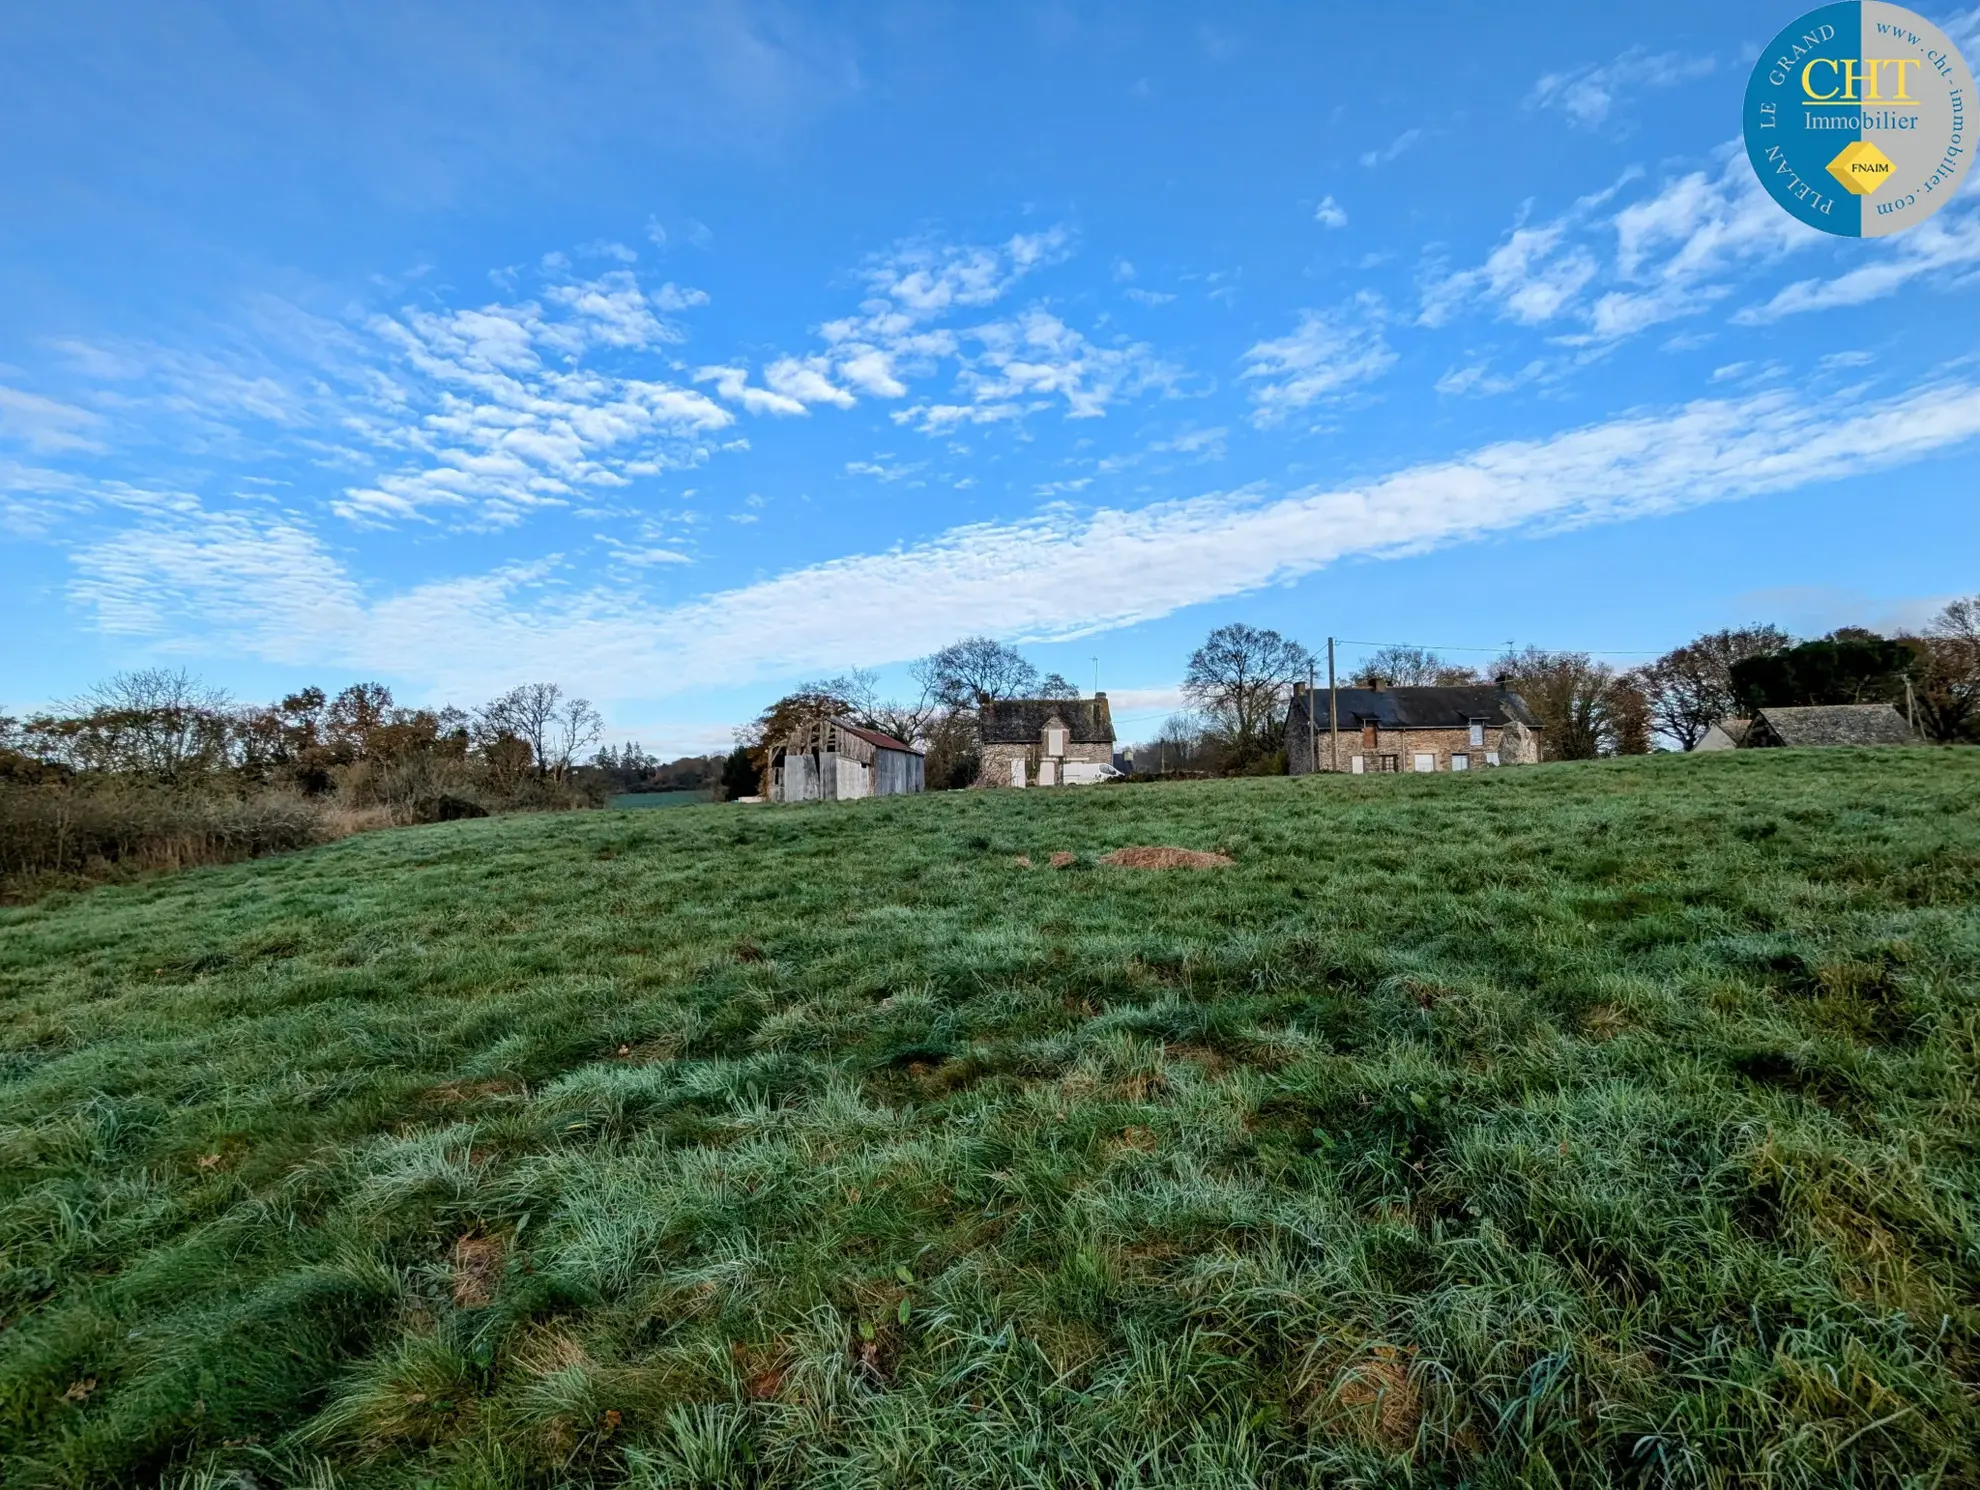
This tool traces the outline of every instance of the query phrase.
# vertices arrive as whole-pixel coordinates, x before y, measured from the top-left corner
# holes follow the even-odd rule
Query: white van
[[[1066,762],[1063,766],[1063,779],[1066,785],[1095,784],[1122,779],[1124,774],[1109,763]]]

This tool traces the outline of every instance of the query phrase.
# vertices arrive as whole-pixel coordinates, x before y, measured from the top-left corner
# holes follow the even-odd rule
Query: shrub
[[[0,782],[0,887],[10,898],[48,880],[109,878],[130,872],[226,862],[308,845],[328,837],[322,808],[293,792],[268,791],[247,796],[112,777],[79,777],[70,781],[25,785]]]

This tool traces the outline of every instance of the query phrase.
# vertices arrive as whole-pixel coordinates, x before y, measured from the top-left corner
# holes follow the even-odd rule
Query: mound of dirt
[[[505,1250],[500,1238],[471,1236],[460,1237],[453,1250],[453,1298],[456,1305],[465,1308],[482,1308],[491,1301],[502,1278],[505,1260]]]
[[[1209,869],[1231,866],[1234,861],[1221,853],[1200,851],[1171,846],[1129,846],[1101,856],[1100,863],[1116,867],[1135,869]]]
[[[1415,1440],[1422,1417],[1421,1397],[1408,1369],[1409,1361],[1392,1346],[1376,1346],[1371,1357],[1348,1367],[1339,1378],[1334,1399],[1363,1437],[1392,1453],[1407,1447]]]

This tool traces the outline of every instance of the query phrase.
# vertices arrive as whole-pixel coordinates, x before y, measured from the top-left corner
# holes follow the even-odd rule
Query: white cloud
[[[1667,183],[1654,198],[1622,208],[1613,219],[1616,242],[1615,273],[1625,286],[1601,296],[1591,311],[1592,331],[1598,339],[1613,340],[1659,322],[1690,314],[1731,292],[1723,278],[1743,264],[1771,262],[1797,250],[1824,243],[1824,236],[1786,213],[1767,196],[1737,143],[1721,147],[1718,173],[1697,170]]]
[[[191,604],[212,630],[223,636],[251,637],[262,654],[301,660],[315,645],[310,638],[330,635],[333,628],[365,623],[361,592],[317,537],[295,522],[243,513],[214,513],[196,508],[143,522],[78,553],[71,597],[94,610],[100,631],[126,635],[161,635],[183,622]]]
[[[589,346],[644,349],[684,340],[683,332],[659,320],[630,270],[615,270],[588,281],[545,287],[545,299],[569,312],[569,318],[560,324],[537,326],[536,335],[541,344],[576,355]]]
[[[784,393],[747,385],[748,372],[746,368],[722,365],[712,365],[698,368],[694,374],[695,382],[713,382],[720,396],[729,402],[739,403],[751,414],[801,415],[807,412],[805,403]]]
[[[158,446],[199,459],[298,456],[348,484],[330,501],[334,512],[371,526],[441,517],[475,527],[498,526],[665,469],[690,467],[710,455],[708,438],[735,418],[702,392],[672,382],[671,350],[684,334],[659,311],[690,308],[706,297],[676,288],[648,297],[631,269],[612,268],[591,278],[573,278],[566,264],[553,264],[536,295],[458,309],[427,301],[345,322],[326,319],[269,296],[249,300],[242,321],[199,352],[155,345],[58,345],[76,375],[96,384],[95,402],[116,425],[117,444]]]
[[[1425,135],[1421,128],[1412,127],[1402,132],[1385,147],[1364,152],[1358,159],[1364,168],[1374,168],[1391,163],[1417,144]]]
[[[1765,194],[1737,141],[1717,149],[1715,165],[1667,180],[1654,194],[1607,213],[1603,211],[1628,181],[1577,201],[1569,211],[1548,223],[1515,226],[1477,268],[1429,274],[1423,286],[1419,324],[1438,327],[1472,304],[1491,307],[1499,318],[1527,325],[1556,325],[1563,344],[1588,345],[1617,341],[1660,323],[1701,313],[1733,293],[1733,280],[1741,273],[1827,241],[1825,236],[1784,212]]]
[[[1535,358],[1511,374],[1492,373],[1489,361],[1448,369],[1439,379],[1435,386],[1437,393],[1453,396],[1473,395],[1482,396],[1495,396],[1514,391],[1542,377],[1548,371],[1545,362]]]
[[[1207,428],[1188,430],[1168,440],[1158,442],[1149,447],[1152,452],[1194,456],[1206,460],[1222,460],[1226,453],[1228,429],[1225,425]]]
[[[547,288],[545,299],[568,313],[555,318],[534,302],[449,312],[418,310],[371,317],[366,329],[391,360],[368,369],[368,405],[346,421],[375,448],[403,456],[399,468],[346,490],[332,509],[353,520],[380,523],[422,517],[434,508],[461,507],[480,524],[511,524],[536,507],[563,505],[586,488],[622,486],[637,475],[698,463],[708,453],[700,438],[733,423],[733,416],[699,392],[667,382],[595,371],[578,364],[583,352],[599,348],[619,352],[650,348],[673,337],[647,309],[627,271],[614,271],[598,280]],[[543,351],[560,353],[565,367],[549,366]]]
[[[891,413],[889,417],[897,424],[931,435],[947,434],[962,425],[990,425],[1013,421],[1046,406],[1042,400],[1029,405],[1008,402],[981,404],[919,403]]]
[[[1330,229],[1344,228],[1349,220],[1345,210],[1339,206],[1333,196],[1329,194],[1320,201],[1315,212],[1315,221]]]
[[[85,432],[104,423],[96,413],[45,397],[0,385],[0,439],[16,442],[38,454],[102,449],[98,439]]]
[[[1056,226],[1041,233],[1016,235],[998,248],[949,245],[923,239],[900,245],[870,264],[865,276],[874,293],[918,319],[931,319],[957,307],[981,307],[995,302],[1032,270],[1062,261],[1071,253],[1073,238],[1068,229]]]
[[[1926,276],[1939,276],[1948,286],[1967,283],[1980,273],[1980,210],[1955,207],[1891,240],[1876,240],[1880,253],[1873,259],[1832,279],[1806,278],[1782,289],[1763,305],[1742,308],[1732,319],[1738,324],[1762,324],[1795,314],[1861,305],[1888,296],[1913,280]]]
[[[1716,65],[1714,57],[1688,58],[1675,53],[1647,54],[1640,48],[1632,48],[1604,66],[1589,65],[1540,77],[1525,102],[1527,108],[1557,108],[1577,127],[1594,129],[1606,121],[1620,94],[1627,90],[1665,88],[1712,74]]]
[[[828,403],[841,408],[850,408],[856,402],[852,394],[830,382],[831,363],[824,357],[805,358],[783,357],[774,361],[765,369],[764,382],[775,392],[802,404]]]
[[[1179,683],[1163,686],[1118,689],[1107,688],[1110,710],[1122,742],[1147,739],[1155,733],[1161,721],[1173,714],[1188,709],[1191,705]]]
[[[704,368],[699,376],[715,382],[721,397],[759,411],[790,413],[821,402],[851,408],[859,396],[906,399],[912,382],[936,376],[946,362],[954,365],[953,397],[922,400],[890,415],[895,422],[937,435],[963,425],[1009,422],[1061,402],[1068,418],[1097,417],[1117,400],[1172,383],[1176,374],[1141,343],[1098,344],[1041,306],[968,327],[937,324],[964,312],[993,305],[1034,270],[1061,261],[1072,251],[1072,234],[1061,226],[1034,234],[1019,234],[996,246],[955,245],[924,238],[899,245],[869,263],[863,274],[871,293],[856,313],[820,325],[823,353],[775,358],[763,371],[767,393],[747,387],[745,369],[725,366]],[[1116,279],[1132,279],[1133,267],[1122,260],[1114,266]]]
[[[926,468],[926,462],[903,462],[895,460],[891,453],[883,453],[875,456],[873,460],[846,462],[845,469],[848,474],[866,476],[884,483],[892,483],[916,476]]]
[[[1319,403],[1337,401],[1382,376],[1398,360],[1380,330],[1386,318],[1380,301],[1366,293],[1329,313],[1301,310],[1298,327],[1288,336],[1256,343],[1244,354],[1241,378],[1254,380],[1252,423],[1262,428],[1279,425],[1292,413]]]
[[[1174,293],[1154,291],[1137,286],[1130,286],[1122,292],[1129,298],[1144,305],[1157,306],[1174,301],[1177,297]]]
[[[1431,327],[1443,325],[1467,302],[1481,298],[1497,303],[1502,318],[1525,324],[1540,324],[1561,314],[1595,276],[1598,267],[1592,255],[1583,248],[1567,245],[1567,226],[1561,222],[1534,228],[1515,228],[1479,267],[1442,276],[1425,286],[1419,324]]]
[[[572,572],[554,559],[419,586],[393,596],[367,597],[319,542],[292,521],[163,505],[126,533],[76,554],[75,592],[107,627],[170,639],[186,634],[266,659],[419,680],[450,696],[476,698],[523,677],[554,676],[600,700],[648,692],[656,678],[675,691],[844,665],[845,636],[863,638],[862,663],[878,665],[919,656],[966,630],[1016,639],[1064,639],[1146,620],[1309,574],[1348,556],[1395,556],[1497,535],[1637,518],[1891,469],[1980,439],[1980,383],[1952,381],[1912,388],[1884,402],[1777,392],[1620,417],[1539,440],[1506,442],[1350,486],[1306,488],[1277,497],[1249,488],[1131,509],[1049,510],[1027,520],[958,527],[930,542],[816,564],[678,605],[655,605],[641,590],[570,584]],[[836,618],[831,629],[810,624],[821,613]]]
[[[663,285],[652,297],[654,303],[663,311],[676,312],[707,305],[710,298],[706,292],[694,287],[681,287],[670,281]]]
[[[1032,309],[1009,319],[973,328],[968,334],[982,349],[966,360],[958,382],[977,404],[991,406],[1039,397],[1064,399],[1068,418],[1099,417],[1117,399],[1172,381],[1174,370],[1161,363],[1146,344],[1098,345],[1048,311]]]

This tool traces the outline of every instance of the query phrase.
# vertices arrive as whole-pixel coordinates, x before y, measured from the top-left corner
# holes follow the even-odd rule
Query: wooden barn
[[[770,801],[777,802],[836,800],[921,792],[924,786],[924,760],[909,745],[882,732],[860,727],[842,719],[826,718],[801,725],[771,752]]]

